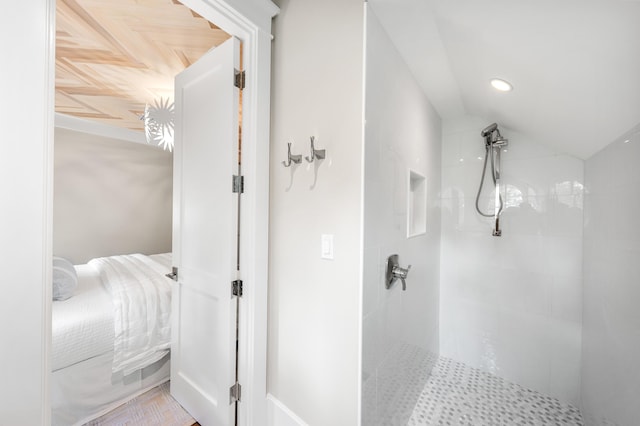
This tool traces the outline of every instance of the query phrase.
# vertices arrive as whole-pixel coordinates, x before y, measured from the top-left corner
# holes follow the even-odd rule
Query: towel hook
[[[282,161],[282,164],[286,167],[290,167],[292,162],[296,164],[300,164],[302,160],[301,155],[292,155],[291,152],[291,147],[292,143],[288,143],[288,148],[287,161]]]
[[[311,156],[305,156],[305,158],[309,163],[313,162],[316,158],[319,159],[325,159],[326,154],[326,150],[324,149],[320,150],[316,150],[314,146],[314,141],[315,137],[311,135],[310,139],[311,143]]]

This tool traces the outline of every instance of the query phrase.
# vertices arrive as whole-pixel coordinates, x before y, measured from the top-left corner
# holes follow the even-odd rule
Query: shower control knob
[[[391,287],[396,280],[400,279],[402,283],[402,290],[406,292],[406,280],[408,273],[411,268],[410,264],[406,269],[399,266],[398,260],[398,256],[399,255],[395,254],[388,257],[387,262],[386,277],[386,281],[385,285],[387,289],[391,288]]]
[[[405,280],[412,265],[408,265],[406,269],[399,266],[395,266],[392,271],[394,278],[399,279],[400,279],[402,283],[402,287],[403,291],[406,291],[406,282]]]

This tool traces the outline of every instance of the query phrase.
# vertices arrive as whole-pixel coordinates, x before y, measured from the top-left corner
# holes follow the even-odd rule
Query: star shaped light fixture
[[[145,111],[141,118],[144,122],[145,134],[147,143],[154,143],[166,150],[172,151],[174,144],[174,103],[168,98],[165,99],[161,97],[158,101],[157,99],[154,104],[146,104]]]

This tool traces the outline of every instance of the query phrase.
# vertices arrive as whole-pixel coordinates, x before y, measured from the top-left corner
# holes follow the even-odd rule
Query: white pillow
[[[66,259],[53,256],[53,300],[66,300],[72,296],[78,284],[78,280],[77,273],[71,262]]]

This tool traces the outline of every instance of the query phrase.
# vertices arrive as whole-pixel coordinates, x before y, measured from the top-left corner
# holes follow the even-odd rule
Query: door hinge
[[[167,274],[165,274],[165,276],[177,282],[178,280],[178,268],[176,267],[172,267],[172,272]]]
[[[241,71],[235,70],[234,77],[234,86],[240,89],[241,90],[245,88],[245,71]]]
[[[241,385],[237,382],[232,386],[230,388],[230,405],[234,403],[235,402],[241,402]]]
[[[244,176],[233,175],[232,182],[232,189],[233,193],[243,193],[244,191]]]
[[[237,296],[242,297],[243,295],[243,281],[241,280],[235,280],[233,281],[232,282],[232,292],[233,296]]]

